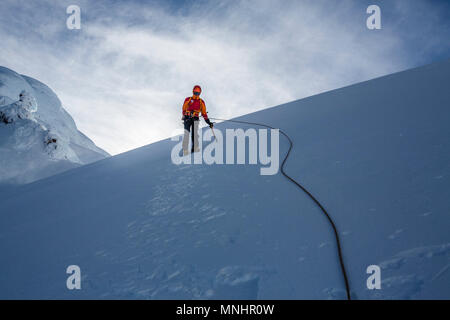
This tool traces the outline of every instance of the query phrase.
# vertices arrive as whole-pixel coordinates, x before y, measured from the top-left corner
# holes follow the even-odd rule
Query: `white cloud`
[[[181,103],[197,82],[201,85],[210,115],[220,117],[232,117],[403,69],[408,67],[402,60],[402,50],[399,35],[388,29],[376,35],[365,29],[365,7],[360,12],[348,1],[332,6],[322,1],[259,1],[203,2],[174,13],[155,5],[146,7],[138,4],[104,5],[81,4],[82,14],[87,11],[89,19],[83,19],[81,31],[65,31],[65,11],[58,7],[62,17],[49,19],[33,33],[23,30],[23,35],[0,32],[3,44],[0,63],[45,82],[59,95],[65,107],[74,117],[79,128],[110,153],[115,154],[168,137],[181,123]],[[53,38],[43,41],[37,36],[45,30],[50,31]]]

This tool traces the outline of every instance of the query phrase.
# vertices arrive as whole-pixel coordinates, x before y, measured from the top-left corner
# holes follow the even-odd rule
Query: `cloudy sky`
[[[210,116],[233,117],[333,89],[450,57],[450,1],[426,0],[358,0],[350,1],[324,0],[186,1],[38,0],[0,0],[0,64],[44,82],[54,90],[81,130],[108,152],[116,154],[171,136],[175,129],[181,128],[181,104],[190,93],[194,84],[200,83]],[[367,8],[371,3],[381,7],[382,30],[370,30],[366,28]],[[73,4],[81,7],[81,30],[69,30],[66,26],[66,7]]]

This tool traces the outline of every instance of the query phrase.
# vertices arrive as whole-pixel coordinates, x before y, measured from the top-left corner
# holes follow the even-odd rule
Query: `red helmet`
[[[202,90],[200,86],[199,85],[195,85],[193,89],[193,92],[197,92],[201,93]]]

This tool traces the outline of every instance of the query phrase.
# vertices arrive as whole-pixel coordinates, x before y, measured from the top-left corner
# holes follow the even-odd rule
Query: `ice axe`
[[[212,131],[215,141],[217,141],[217,139],[212,126],[210,126],[210,128]]]

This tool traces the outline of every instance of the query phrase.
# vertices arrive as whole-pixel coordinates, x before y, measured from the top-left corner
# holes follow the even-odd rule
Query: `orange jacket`
[[[193,117],[198,117],[200,113],[204,118],[205,120],[208,119],[205,103],[202,99],[196,96],[191,96],[193,97],[187,97],[184,102],[182,109],[182,114],[185,115],[191,115],[191,113]]]

